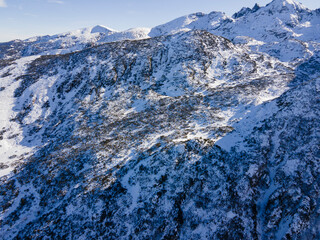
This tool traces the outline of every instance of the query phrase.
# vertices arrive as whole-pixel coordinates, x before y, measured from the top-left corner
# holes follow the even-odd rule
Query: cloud
[[[24,15],[30,17],[34,17],[34,18],[39,16],[29,13],[24,13]]]
[[[48,0],[49,3],[64,4],[64,1],[60,0]],[[1,1],[2,0],[0,0],[0,1]]]
[[[5,1],[6,0],[0,0],[0,7],[7,7],[7,5]]]

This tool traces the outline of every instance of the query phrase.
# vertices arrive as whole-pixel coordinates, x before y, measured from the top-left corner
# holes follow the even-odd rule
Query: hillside
[[[192,14],[151,29],[140,28],[119,32],[100,25],[68,33],[9,42],[0,44],[0,135],[0,239],[9,239],[320,239],[320,233],[320,160],[320,57],[319,53],[320,39],[316,33],[320,22],[319,10],[311,10],[291,0],[276,0],[263,7],[244,8],[230,17],[218,12]]]

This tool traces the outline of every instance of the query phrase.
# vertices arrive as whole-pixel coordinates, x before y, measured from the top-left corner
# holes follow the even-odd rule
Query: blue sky
[[[244,6],[248,7],[252,7],[256,2],[261,5],[265,5],[272,0],[247,0],[243,1],[235,0],[144,0],[0,0],[0,42],[6,41],[18,38],[22,39],[33,36],[59,33],[80,28],[93,26],[100,24],[118,30],[123,30],[135,27],[152,27],[167,22],[183,15],[196,12],[201,12],[208,13],[212,11],[222,11],[230,15],[239,10]],[[320,8],[320,0],[300,0],[304,5],[311,9]]]

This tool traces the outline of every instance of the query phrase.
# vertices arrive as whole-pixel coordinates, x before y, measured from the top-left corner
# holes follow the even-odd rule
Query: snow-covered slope
[[[320,201],[320,148],[320,68],[319,37],[308,33],[309,29],[317,30],[318,10],[312,11],[290,0],[276,0],[264,7],[245,8],[231,17],[215,12],[208,14],[192,14],[151,29],[139,28],[120,32],[101,26],[56,35],[0,44],[0,208],[0,238],[7,239],[281,239],[320,239]],[[268,27],[259,20],[270,21]]]
[[[219,12],[212,12],[208,14],[198,13],[179,18],[163,25],[151,29],[150,34],[151,37],[169,34],[173,34],[179,31],[198,29],[205,30],[215,34],[223,36],[230,39],[241,36],[247,36],[263,42],[274,42],[287,39],[297,39],[303,41],[314,41],[319,42],[318,34],[320,27],[320,14],[318,10],[310,10],[300,4],[290,0],[275,0],[264,7],[260,7],[256,4],[252,9],[246,8],[233,15],[233,18],[227,16],[223,13]]]
[[[28,183],[23,183],[23,188],[17,196],[7,194],[3,201],[11,201],[4,210],[2,233],[10,238],[20,231],[20,237],[30,235],[25,231],[35,224],[38,230],[39,219],[45,219],[43,214],[54,206],[58,209],[63,202],[74,195],[72,191],[78,181],[73,183],[68,181],[61,185],[54,185],[43,191],[32,184],[40,180],[31,165],[38,165],[37,169],[45,178],[58,177],[65,171],[77,178],[87,176],[87,182],[80,188],[96,189],[95,179],[105,178],[105,173],[111,178],[100,183],[98,188],[106,189],[117,177],[112,177],[120,168],[137,160],[141,153],[148,155],[163,148],[182,149],[173,151],[183,152],[186,145],[194,141],[207,142],[211,144],[233,130],[232,126],[258,105],[281,95],[293,77],[293,71],[277,60],[262,54],[252,54],[245,49],[235,46],[228,40],[203,31],[196,31],[176,35],[134,42],[116,42],[69,55],[42,57],[33,61],[19,79],[20,85],[13,93],[15,100],[13,121],[20,125],[23,138],[20,145],[40,149],[33,155],[33,159],[20,167],[14,178],[27,176],[32,186],[27,187]],[[134,223],[135,213],[143,204],[136,197],[139,192],[131,192],[129,175],[119,179],[128,189],[127,196],[131,203],[122,211],[133,211],[128,217],[128,224],[132,225],[132,230],[138,226]],[[24,207],[26,218],[22,216],[15,220],[11,217],[18,212],[20,199],[35,200],[32,205]],[[73,219],[74,210],[67,210],[61,219]],[[6,159],[5,165],[10,165],[11,160],[23,163],[25,158],[21,159]],[[56,191],[66,191],[58,200],[54,200]],[[96,214],[103,214],[104,208],[97,206]],[[10,80],[11,64],[5,70]],[[95,236],[95,232],[90,230],[85,237]],[[107,236],[113,232],[112,227],[103,234]],[[2,142],[9,142],[10,138],[5,135]],[[45,236],[45,233],[38,232],[35,236]],[[27,194],[23,189],[34,189]],[[92,207],[86,206],[82,211],[87,211]],[[73,171],[69,164],[76,164]],[[72,203],[65,209],[73,209]],[[80,234],[86,234],[76,226]],[[165,173],[163,169],[157,167],[158,171]],[[80,194],[85,194],[86,190],[82,189]],[[156,173],[155,178],[162,177]],[[58,236],[64,233],[57,231]]]
[[[61,34],[50,36],[35,37],[24,40],[16,40],[5,43],[0,43],[0,55],[1,59],[14,59],[27,56],[36,55],[47,55],[64,54],[81,50],[96,45],[103,43],[116,41],[141,39],[148,38],[149,28],[137,28],[119,32],[103,26],[99,25],[94,27],[81,29]]]
[[[315,41],[320,42],[317,34],[317,30],[320,26],[320,16],[317,10],[310,10],[295,2],[290,0],[275,0],[263,8],[262,7],[256,11],[250,12],[241,17],[236,19],[233,23],[226,24],[222,30],[218,29],[220,33],[228,34],[230,38],[238,36],[249,36],[261,41],[268,42],[273,42],[286,39],[292,39],[292,38],[304,41]]]
[[[209,14],[205,14],[200,12],[200,13],[191,14],[186,16],[181,17],[165,24],[152,28],[149,34],[150,37],[154,37],[159,36],[173,34],[182,31],[188,31],[197,29],[200,30],[208,30],[206,31],[217,29],[223,24],[229,21],[233,20],[221,12],[212,12]]]
[[[217,35],[225,37],[231,40],[235,43],[245,43],[253,49],[265,52],[284,61],[294,61],[304,55],[306,58],[312,56],[313,49],[319,49],[320,15],[320,10],[310,10],[300,4],[290,0],[275,0],[264,7],[256,5],[252,8],[244,8],[230,18],[223,13],[217,12],[212,12],[208,14],[198,13],[179,18],[163,25],[152,28],[149,35],[152,37],[168,34],[173,34],[180,31],[189,31],[195,29],[205,30]]]
[[[27,72],[19,70],[17,75],[11,71],[18,71],[20,62],[15,62],[3,69],[3,89],[8,88],[9,83],[5,79],[20,79],[14,81],[15,86],[9,94],[7,90],[0,93],[6,96],[16,97],[14,110],[18,115],[10,117],[27,127],[33,129],[32,125],[37,122],[36,126],[41,127],[42,131],[38,134],[29,136],[24,134],[24,141],[30,141],[34,143],[34,139],[42,138],[44,127],[38,122],[40,118],[46,118],[58,110],[65,101],[69,99],[77,93],[71,92],[69,97],[62,98],[62,102],[56,99],[71,80],[77,83],[70,83],[70,89],[73,84],[87,86],[85,81],[78,79],[77,75],[82,74],[86,67],[89,79],[103,78],[109,81],[116,81],[120,78],[125,78],[125,82],[136,82],[135,89],[139,84],[144,91],[151,88],[150,97],[154,94],[167,98],[184,96],[186,94],[204,96],[208,93],[201,93],[202,91],[230,89],[238,92],[240,100],[230,98],[224,103],[220,100],[221,104],[237,104],[235,109],[227,108],[220,113],[216,110],[220,118],[221,123],[208,121],[201,127],[183,137],[182,131],[175,141],[184,141],[197,136],[215,135],[214,131],[209,129],[222,128],[238,111],[240,116],[249,110],[241,104],[255,105],[278,96],[286,89],[286,84],[293,78],[288,75],[294,72],[283,65],[277,60],[261,54],[250,54],[247,50],[234,46],[228,39],[214,38],[209,33],[199,31],[194,33],[179,34],[175,36],[157,40],[152,46],[147,42],[140,42],[141,53],[137,50],[133,52],[114,53],[111,46],[121,49],[121,45],[126,46],[130,43],[120,43],[101,47],[107,54],[105,62],[98,60],[95,51],[88,50],[91,54],[85,62],[90,61],[85,66],[74,64],[65,69],[41,69],[44,65],[49,64],[51,57],[40,58],[32,63]],[[131,110],[125,110],[125,106],[121,107],[124,112],[133,112],[145,109],[150,103],[148,93],[141,100],[135,99]],[[264,91],[252,92],[248,89],[250,85],[255,86],[255,79],[264,77],[259,84],[272,84]],[[114,93],[120,90],[112,88],[100,90]],[[152,50],[145,52],[147,47],[142,48],[144,43],[148,44]],[[130,92],[127,86],[123,86],[121,97],[126,91]],[[208,60],[194,56],[197,51]],[[135,74],[133,67],[142,65],[142,69],[138,68]],[[236,88],[237,85],[244,86],[243,92]],[[282,74],[285,77],[278,77],[273,80],[269,79]],[[137,77],[145,74],[145,81]],[[200,52],[200,45],[206,49]],[[138,76],[131,80],[130,75]],[[137,57],[142,58],[137,64]],[[112,56],[112,63],[108,63],[110,58]],[[117,99],[115,105],[120,105]],[[69,111],[66,106],[63,111]],[[44,73],[49,73],[44,76],[40,77]],[[192,46],[193,41],[197,46]],[[67,73],[72,69],[72,74]],[[6,164],[10,164],[8,158]],[[74,60],[73,56],[69,61]]]
[[[0,43],[0,54],[1,58],[8,59],[17,58],[22,56],[60,54],[81,50],[91,46],[103,43],[126,40],[135,40],[174,34],[182,31],[199,30],[204,30],[227,38],[231,40],[235,43],[245,44],[249,47],[255,50],[265,52],[283,61],[294,63],[303,56],[306,58],[312,56],[312,52],[320,49],[320,45],[318,34],[320,31],[320,10],[310,10],[299,3],[291,0],[275,0],[263,7],[256,4],[252,9],[248,8],[244,8],[230,17],[221,12],[212,12],[208,14],[198,13],[187,15],[151,29],[147,28],[137,28],[119,32],[100,25],[91,28],[87,28],[57,35],[31,38],[24,41],[18,40],[7,43]]]

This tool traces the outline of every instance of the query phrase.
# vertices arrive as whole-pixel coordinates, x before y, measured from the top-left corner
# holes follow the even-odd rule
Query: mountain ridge
[[[320,201],[320,106],[319,38],[315,35],[297,36],[298,26],[312,20],[315,24],[320,17],[317,11],[303,8],[295,13],[299,20],[292,23],[290,6],[299,6],[290,0],[282,1],[276,0],[266,6],[240,10],[236,19],[216,12],[209,14],[198,13],[179,18],[153,32],[157,37],[148,36],[150,29],[134,29],[123,32],[117,32],[99,25],[95,27],[49,37],[0,44],[0,121],[0,238],[9,239],[272,239],[320,239]],[[267,29],[252,19],[258,17],[277,24]],[[248,21],[249,36],[243,34],[243,22]],[[302,32],[315,26],[302,26]],[[253,31],[250,26],[263,27]],[[269,37],[262,35],[274,31]]]
[[[200,13],[190,14],[161,25],[151,28],[135,28],[124,31],[116,31],[99,25],[91,28],[86,28],[67,33],[50,36],[31,38],[24,41],[14,41],[0,44],[0,47],[9,53],[1,57],[3,58],[14,58],[24,56],[39,54],[43,55],[60,54],[81,50],[87,47],[108,42],[127,40],[135,40],[177,33],[180,31],[201,30],[205,30],[217,35],[225,37],[236,43],[246,44],[250,48],[259,52],[265,52],[270,55],[278,58],[283,61],[292,62],[301,56],[303,51],[306,58],[312,56],[312,52],[320,48],[320,43],[316,34],[320,24],[318,10],[310,10],[302,5],[294,1],[281,1],[276,0],[262,7],[256,5],[251,9],[247,8],[241,10],[233,15],[238,17],[229,17],[221,12],[212,12],[208,14]],[[12,46],[16,49],[20,49],[20,54],[16,55],[11,52]],[[286,47],[293,53],[291,57],[287,50],[286,54],[279,53]]]

